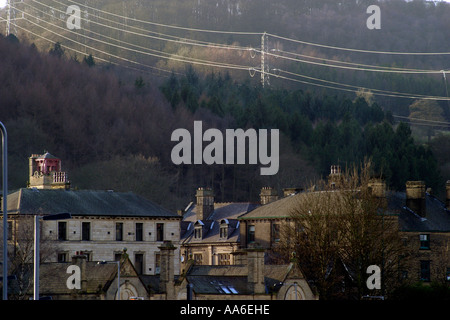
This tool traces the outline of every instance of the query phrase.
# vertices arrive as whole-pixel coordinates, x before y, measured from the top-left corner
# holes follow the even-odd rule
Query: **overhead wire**
[[[423,119],[412,117],[401,116],[397,115],[393,115],[393,117],[402,119],[406,119],[412,121],[428,122],[431,123],[436,126],[450,126],[450,122],[445,121],[431,120],[427,119]]]
[[[284,56],[268,52],[265,52],[265,54],[276,58],[280,58],[302,63],[315,65],[327,67],[343,69],[361,71],[379,72],[388,73],[392,73],[415,74],[438,74],[442,73],[442,70],[415,70],[417,69],[409,70],[398,70],[374,68],[360,68],[348,66],[344,66],[311,61],[289,57]],[[262,53],[261,49],[256,52]]]
[[[80,17],[80,20],[84,20],[87,22],[102,26],[110,29],[135,35],[152,39],[171,42],[187,45],[207,47],[216,48],[226,49],[243,50],[249,50],[249,48],[240,46],[220,44],[203,41],[200,41],[192,39],[169,35],[164,33],[151,31],[147,29],[144,29],[133,26],[128,25],[118,21],[116,21],[99,16],[97,18],[123,27],[124,28],[119,28],[108,25],[98,22],[93,19],[88,19]],[[60,12],[66,15],[66,12],[52,7],[36,0],[31,0],[33,2],[46,7]],[[51,0],[54,2],[62,5],[66,5],[65,4],[55,0]],[[132,31],[124,29],[129,28],[140,31],[141,32]],[[157,36],[146,34],[148,33],[156,34]],[[127,20],[127,17],[123,17],[122,19]],[[26,4],[30,6],[27,2]]]
[[[365,64],[348,62],[349,61],[344,61],[332,59],[322,58],[324,57],[318,57],[302,54],[284,51],[282,50],[276,49],[274,50],[284,54],[288,54],[306,58],[317,60],[333,62],[335,63],[342,64],[357,66],[361,66],[365,67],[391,70],[408,71],[435,71],[433,70],[429,70],[405,68],[394,67],[384,66],[377,66]]]
[[[85,4],[84,4],[71,0],[68,1],[83,7],[116,17],[123,19],[125,18],[129,20],[145,24],[172,29],[197,32],[206,33],[226,34],[243,35],[262,35],[262,32],[252,32],[234,31],[216,30],[197,28],[184,27],[165,24],[159,23],[133,18],[126,17],[113,13],[96,8],[91,7]]]
[[[93,41],[98,41],[108,45],[117,47],[121,49],[133,51],[133,52],[143,54],[148,54],[154,56],[154,54],[148,53],[142,50],[147,50],[151,52],[155,52],[161,55],[166,55],[171,58],[175,57],[176,58],[187,58],[184,56],[176,55],[165,52],[158,50],[148,48],[137,45],[121,40],[110,37],[93,31],[89,31],[89,32],[105,38],[114,41],[127,44],[141,49],[141,50],[135,50],[130,48],[125,47],[116,45],[93,38],[85,35],[80,36],[85,37]],[[241,67],[240,65],[226,64],[218,62],[222,65],[225,66],[237,67]],[[41,10],[36,9],[35,7],[31,6],[31,7],[40,12],[47,15],[52,16],[52,15],[48,13]],[[66,29],[56,25],[50,23],[44,20],[44,22],[57,27],[66,31]],[[205,62],[204,60],[193,58],[189,58],[194,61]],[[57,20],[63,21],[61,18]],[[71,33],[75,33],[73,30]],[[62,12],[64,11],[56,10]],[[156,55],[158,57],[162,56]],[[211,61],[206,61],[207,62]]]
[[[206,42],[198,42],[192,39],[185,39],[166,34],[151,31],[127,25],[120,22],[98,17],[107,21],[113,23],[129,28],[135,28],[140,31],[162,35],[165,37],[157,37],[127,30],[113,27],[89,20],[87,21],[123,32],[129,32],[136,35],[152,37],[162,41],[170,41],[192,45],[202,45],[208,47],[230,48],[242,50],[250,50],[262,54],[266,54],[277,58],[286,59],[297,62],[313,64],[328,67],[362,71],[367,71],[418,74],[431,74],[442,73],[442,70],[425,70],[368,65],[330,59],[327,59],[278,50],[283,53],[315,60],[331,62],[336,64],[331,64],[316,62],[293,58],[262,51],[255,49],[237,46],[231,46]],[[187,31],[222,33],[224,34],[267,35],[281,39],[298,43],[323,47],[327,48],[358,52],[385,54],[423,54],[427,55],[450,54],[445,52],[437,53],[421,53],[391,52],[363,50],[338,47],[316,44],[274,35],[269,33],[247,32],[237,32],[201,29],[189,28],[157,23],[123,16],[88,6],[72,0],[71,2],[90,9],[112,16],[127,20],[149,24],[155,26]],[[392,97],[413,98],[417,98],[439,100],[449,100],[448,98],[415,94],[411,94],[363,87],[344,84],[297,74],[287,71],[279,70],[292,76],[302,77],[311,80],[327,83],[332,85],[323,85],[266,72],[266,74],[280,78],[301,83],[339,90],[354,92],[362,89],[369,90],[375,94]],[[243,70],[247,70],[255,72],[263,72],[262,70],[254,67],[220,63],[182,56],[171,55],[166,52],[147,48],[110,37],[92,31],[88,31],[92,33],[117,42],[158,53],[154,54],[128,48],[107,43],[108,45],[119,47],[125,50],[129,50],[139,53],[148,54],[160,58],[169,59],[186,63],[194,63],[208,65],[214,67],[235,68]],[[32,0],[36,3],[48,7],[48,6],[38,1]],[[103,41],[87,37],[93,41]],[[101,51],[91,47],[89,48],[100,52]],[[337,64],[345,64],[348,66],[335,65]],[[63,3],[53,0],[56,3],[62,4]],[[66,14],[62,10],[56,10]],[[111,55],[110,53],[102,52],[105,54]],[[36,11],[38,9],[32,6]]]
[[[374,95],[391,97],[400,98],[417,99],[432,100],[448,100],[448,98],[444,97],[421,96],[417,95],[412,95],[387,91],[380,92],[381,90],[369,88],[353,86],[350,87],[354,87],[354,89],[344,88],[332,85],[315,83],[298,79],[292,78],[269,72],[266,72],[267,75],[271,76],[304,84],[309,85],[330,89],[349,92],[356,93],[359,89],[367,90],[374,94]],[[326,80],[320,80],[326,82]],[[346,86],[351,86],[349,85],[343,85]],[[373,92],[372,90],[377,90]]]
[[[287,71],[280,69],[276,69],[277,71],[294,76],[305,78],[309,80],[317,81],[339,86],[347,87],[350,88],[354,88],[353,92],[356,92],[360,90],[367,90],[375,94],[382,95],[386,94],[393,95],[397,97],[418,99],[441,100],[445,101],[446,100],[450,100],[450,98],[446,97],[425,95],[417,94],[413,95],[409,93],[398,92],[394,91],[376,89],[363,87],[364,86],[358,86],[341,83],[317,78],[309,76],[298,74],[293,72]],[[279,77],[279,74],[272,74],[276,77]],[[339,90],[338,88],[334,87],[334,88]],[[309,83],[312,84],[314,83]]]
[[[374,54],[403,55],[450,55],[450,52],[407,52],[385,51],[367,50],[342,47],[326,45],[293,39],[269,33],[266,35],[276,38],[296,43],[306,45],[324,48],[337,50],[354,52],[363,53]]]
[[[85,35],[81,35],[82,37],[108,45],[112,45],[121,49],[133,51],[133,52],[147,55],[163,59],[167,59],[176,61],[180,62],[196,64],[206,66],[214,67],[235,69],[240,70],[248,70],[252,66],[245,66],[229,64],[218,62],[193,58],[187,58],[183,56],[176,55],[172,55],[164,52],[152,49],[153,51],[157,51],[159,54],[142,51],[129,48],[122,46],[116,45],[97,39]],[[87,46],[87,45],[75,40],[57,33],[36,23],[35,23],[28,19],[24,18],[27,21],[43,29],[59,36],[65,39],[73,42],[77,44],[99,52],[125,61],[142,65],[141,63],[109,53],[91,46]],[[33,17],[56,28],[62,29],[66,31],[77,34],[73,31],[56,25],[39,18]],[[16,8],[14,9],[27,15],[32,16],[32,15],[22,10]]]

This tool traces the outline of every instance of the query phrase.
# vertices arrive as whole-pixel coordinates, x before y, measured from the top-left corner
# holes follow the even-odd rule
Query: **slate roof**
[[[246,203],[214,203],[214,211],[206,221],[202,221],[203,227],[203,240],[195,240],[196,243],[207,242],[214,242],[218,243],[223,242],[239,242],[239,222],[236,218],[250,211],[259,206],[259,204],[250,203],[244,202]],[[181,230],[180,239],[184,242],[188,242],[192,240],[194,229],[194,225],[197,221],[196,212],[196,205],[192,205],[184,215],[181,224]],[[222,220],[226,220],[228,223],[229,232],[228,233],[228,238],[220,238],[220,224]]]
[[[194,291],[199,294],[215,294],[240,295],[253,294],[249,289],[248,285],[247,274],[248,270],[246,266],[242,265],[220,266],[209,266],[199,265],[191,267],[186,277],[189,283],[193,284]],[[293,263],[288,265],[264,265],[264,272],[266,293],[278,291],[282,283],[288,278],[304,278],[299,270],[293,267]]]
[[[50,214],[68,212],[75,216],[110,216],[133,217],[179,217],[177,214],[163,208],[155,203],[131,192],[94,191],[88,190],[60,190],[26,188],[22,188],[15,192],[8,195],[8,212],[12,214],[37,214],[35,213]]]
[[[446,209],[444,203],[430,194],[426,193],[426,216],[423,218],[406,206],[406,196],[405,192],[387,192],[388,206],[387,214],[394,215],[398,215],[400,231],[407,231],[450,232],[450,211]],[[301,197],[306,193],[302,192],[278,200],[257,208],[240,216],[238,220],[251,219],[279,219],[288,218],[293,208],[301,202]]]
[[[68,262],[66,263],[45,263],[40,265],[40,295],[58,295],[71,294],[73,290],[69,289],[68,288],[66,283],[69,276],[66,269],[74,263]],[[100,292],[107,289],[117,275],[117,264],[97,264],[97,262],[92,262],[88,261],[86,264],[86,286],[87,284],[86,292],[91,294]]]
[[[418,232],[450,232],[450,211],[445,208],[445,204],[435,197],[427,193],[426,196],[426,214],[424,218],[420,216],[412,210],[406,206],[406,194],[398,192],[390,195],[389,200],[391,210],[396,210],[399,214],[399,222],[401,231]]]
[[[275,218],[288,218],[290,215],[291,209],[293,209],[298,202],[300,196],[301,198],[302,193],[296,193],[280,199],[258,207],[253,210],[238,217],[240,219],[260,219],[264,218],[266,219]]]

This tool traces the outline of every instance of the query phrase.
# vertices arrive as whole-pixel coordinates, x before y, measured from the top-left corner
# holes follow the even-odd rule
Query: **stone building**
[[[61,171],[61,161],[48,153],[41,156],[33,155],[30,159],[29,187],[20,189],[8,195],[8,216],[10,253],[16,252],[18,242],[33,241],[32,234],[33,216],[38,215],[42,216],[60,213],[71,213],[71,219],[54,221],[41,221],[41,262],[68,262],[75,253],[83,253],[89,261],[118,261],[125,247],[137,274],[159,274],[161,263],[159,246],[165,241],[172,241],[178,243],[180,236],[180,217],[175,213],[169,211],[142,197],[131,192],[124,192],[84,190],[71,190],[67,174]],[[179,274],[179,248],[174,255],[176,274]]]
[[[94,261],[87,261],[86,256],[78,253],[71,258],[71,261],[65,262],[49,262],[40,264],[40,299],[65,300],[131,300],[140,299],[144,300],[148,299],[149,291],[143,282],[129,259],[128,255],[125,252],[120,259],[114,263],[106,263]],[[80,287],[66,285],[74,271],[68,268],[76,266],[80,269]],[[34,297],[31,285],[26,295],[30,298]],[[14,285],[11,291],[13,292],[18,289]]]
[[[445,203],[441,201],[428,192],[423,181],[408,181],[406,184],[406,193],[392,193],[389,201],[392,209],[395,207],[400,210],[399,221],[399,227],[404,244],[408,251],[407,257],[408,259],[407,267],[403,270],[401,270],[403,279],[411,281],[422,281],[426,283],[435,281],[443,283],[450,283],[450,181],[446,181],[446,199]]]
[[[195,260],[197,265],[229,265],[235,263],[233,253],[240,248],[240,225],[237,217],[250,211],[259,205],[247,202],[241,203],[218,203],[214,201],[214,194],[212,189],[206,188],[198,188],[196,191],[196,199],[195,203],[191,203],[182,214],[180,241],[181,249],[181,258],[185,263],[190,259]]]
[[[426,191],[426,187],[424,181],[407,181],[404,192],[396,192],[387,190],[384,181],[377,180],[371,182],[370,188],[373,195],[384,199],[387,206],[387,214],[390,218],[395,219],[398,226],[398,231],[403,240],[405,248],[405,259],[407,263],[405,269],[399,270],[402,278],[411,282],[422,281],[427,283],[437,281],[449,283],[450,279],[450,180],[446,184],[446,199],[444,203]],[[280,239],[280,231],[284,223],[290,223],[290,214],[301,198],[303,194],[299,189],[294,192],[285,192],[284,197],[257,208],[239,217],[241,248],[246,248],[255,243],[269,251],[275,247]],[[340,171],[339,167],[333,166],[329,182],[331,187],[339,188]]]
[[[269,265],[264,263],[265,250],[260,248],[250,248],[234,253],[240,255],[236,265],[209,266],[201,265],[196,265],[194,261],[189,266],[184,276],[183,282],[180,283],[182,288],[186,282],[192,289],[192,297],[196,300],[317,300],[318,296],[310,286],[297,264],[292,262],[284,264],[274,265]]]

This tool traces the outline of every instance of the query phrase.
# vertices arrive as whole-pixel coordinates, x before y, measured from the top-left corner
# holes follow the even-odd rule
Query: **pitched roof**
[[[223,242],[239,242],[239,224],[237,217],[250,211],[260,205],[256,204],[250,203],[244,202],[246,203],[214,203],[214,211],[206,221],[202,221],[203,227],[203,236],[201,240],[195,240],[196,243],[207,242],[214,242],[218,243]],[[188,242],[192,240],[194,229],[194,224],[198,222],[196,215],[196,205],[192,205],[188,211],[184,214],[182,223],[181,224],[181,232],[180,239],[185,242]],[[228,238],[220,238],[220,225],[222,221],[228,224]]]
[[[70,265],[81,265],[72,260],[71,262],[61,262],[41,263],[39,276],[40,296],[52,296],[71,295],[75,293],[80,293],[80,291],[75,291],[67,287],[67,282],[69,275],[67,270]],[[99,263],[95,261],[85,261],[85,269],[86,289],[81,292],[85,294],[97,296],[107,291],[111,285],[116,285],[118,268],[116,263]],[[120,275],[122,279],[129,277],[134,277],[139,278],[129,258],[122,258],[121,262]],[[25,264],[25,269],[23,281],[33,284],[33,268],[32,264]],[[12,292],[18,292],[17,281],[12,281],[11,286]],[[27,294],[32,295],[33,285],[28,288]]]
[[[293,194],[280,199],[258,207],[251,211],[243,214],[238,217],[238,219],[259,219],[264,218],[268,219],[273,218],[288,218],[290,214],[291,210],[296,204],[302,193],[296,193],[298,194]]]
[[[189,283],[193,284],[195,292],[201,294],[228,294],[231,296],[241,294],[254,294],[250,290],[248,284],[248,270],[247,266],[242,265],[214,266],[198,265],[190,268],[186,277]],[[264,265],[264,271],[265,285],[268,292],[277,292],[280,288],[280,283],[283,283],[288,277],[292,279],[303,278],[302,272],[293,272],[293,264],[287,265]]]
[[[40,295],[53,295],[70,294],[74,291],[68,288],[66,283],[69,276],[66,269],[73,263],[68,262],[64,263],[44,263],[40,265]],[[88,261],[86,264],[86,286],[87,284],[86,292],[90,294],[96,293],[100,293],[110,285],[117,275],[117,264],[97,264],[97,262],[92,262]]]
[[[425,217],[422,217],[406,206],[406,197],[405,193],[396,192],[390,196],[390,202],[396,209],[399,214],[399,222],[401,231],[407,231],[412,232],[416,231],[431,232],[450,232],[450,211],[446,209],[445,204],[433,196],[427,193],[425,198],[426,212]]]
[[[178,217],[178,215],[142,197],[131,192],[124,193],[120,192],[83,190],[81,191],[57,189],[57,190],[45,189],[23,188],[18,191],[8,195],[8,212],[15,214],[37,214],[35,213],[50,214],[68,212],[75,216],[110,216],[133,217]]]
[[[398,215],[399,219],[399,223],[401,231],[433,231],[450,232],[450,211],[446,209],[445,204],[435,197],[427,193],[425,194],[426,216],[423,218],[406,206],[406,196],[405,192],[386,192],[388,203],[387,214],[394,215]],[[238,220],[251,219],[263,219],[280,218],[278,219],[288,218],[293,209],[301,203],[301,199],[305,192],[301,192],[278,200],[262,206],[240,216]]]

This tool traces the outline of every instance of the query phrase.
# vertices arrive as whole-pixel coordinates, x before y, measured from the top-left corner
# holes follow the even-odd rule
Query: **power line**
[[[113,13],[96,8],[91,7],[72,0],[68,0],[71,2],[83,7],[106,14],[123,19],[128,19],[128,20],[146,24],[161,27],[180,30],[197,32],[206,33],[227,34],[244,35],[262,35],[262,32],[252,32],[232,31],[214,30],[197,28],[193,28],[177,26],[170,25],[159,23],[142,20],[139,19],[126,17]]]
[[[84,20],[89,23],[91,23],[105,27],[110,29],[152,39],[171,42],[177,43],[185,45],[201,46],[206,47],[226,49],[243,50],[248,50],[250,48],[231,45],[220,44],[202,41],[174,36],[159,32],[155,32],[129,25],[116,21],[102,17],[99,16],[96,18],[125,27],[123,29],[107,25],[101,23],[91,19],[87,19],[80,17],[80,20]],[[32,1],[40,5],[46,7],[64,14],[66,14],[66,12],[55,8],[35,0]],[[126,30],[125,28],[129,28],[143,32],[155,34],[159,36],[154,36],[138,32]],[[27,3],[25,4],[33,8],[38,11],[44,12],[32,6]],[[51,0],[54,2],[62,5],[66,5],[55,0]],[[128,19],[130,18],[124,17],[122,19]]]
[[[193,58],[187,58],[183,56],[173,55],[157,50],[152,51],[158,51],[159,54],[147,52],[142,51],[128,48],[123,46],[113,45],[113,46],[117,47],[121,49],[133,51],[133,52],[147,55],[159,58],[172,60],[181,62],[213,67],[227,68],[241,70],[248,70],[251,66],[245,66],[229,64],[218,62]],[[81,43],[77,41],[57,33],[51,30],[33,22],[31,20],[24,18],[27,21],[43,29],[59,36],[65,39],[99,52],[117,58],[121,59],[128,62],[141,64],[132,60],[117,56],[112,54]],[[35,18],[46,23],[50,25],[71,33],[76,33],[71,30],[66,30],[65,28],[58,26],[46,21],[39,18]],[[85,38],[102,43],[108,45],[112,45],[111,43],[83,35]],[[16,10],[22,12],[26,15],[33,16],[26,12],[16,8]]]
[[[436,126],[450,126],[450,122],[445,121],[441,121],[424,119],[403,116],[393,115],[393,117],[398,118],[410,120],[414,121],[427,122],[434,124]]]
[[[366,50],[341,47],[320,44],[293,39],[268,33],[268,36],[300,44],[319,47],[344,51],[348,51],[362,53],[377,54],[400,55],[450,55],[450,52],[406,52],[384,51]]]
[[[270,73],[265,67],[265,63],[261,62],[261,69],[253,67],[212,61],[177,55],[141,46],[120,40],[92,31],[89,32],[98,36],[120,43],[140,49],[138,50],[128,47],[110,43],[84,35],[80,35],[72,31],[70,32],[82,37],[94,41],[125,50],[158,58],[208,66],[242,70],[257,71],[261,73],[262,78],[271,75],[280,78],[301,83],[333,89],[352,92],[356,92],[361,89],[370,90],[373,94],[393,97],[410,98],[417,98],[439,100],[450,100],[443,97],[429,96],[417,94],[411,94],[349,85],[306,76],[287,71],[279,70],[282,72],[291,75],[325,83],[333,85],[323,85],[319,84]],[[310,61],[277,55],[268,52],[262,39],[262,51],[251,49],[255,52],[259,52],[263,61],[265,53],[277,58],[286,59],[296,62],[307,63],[329,67],[363,71],[430,74],[439,73],[444,71],[424,70],[387,67],[367,65],[321,58],[298,54],[279,50],[280,52],[296,56],[306,57],[309,59],[313,59],[354,66],[360,66],[365,68],[351,67]],[[234,46],[230,46],[208,42],[199,43],[192,39],[188,40],[161,33],[156,33],[169,38],[157,37],[113,27],[86,19],[86,21],[93,23],[122,32],[128,32],[142,36],[148,36],[163,41],[172,41],[185,44],[194,45],[200,45],[211,48],[229,48],[243,50],[249,50],[249,48]],[[95,48],[88,47],[96,51],[128,62],[141,64],[135,61],[117,56]],[[103,12],[124,19],[128,19],[142,22],[142,20],[134,19],[114,14],[95,8],[84,6],[100,12]],[[82,44],[77,41],[63,36],[48,29],[45,29],[68,40],[86,47],[86,44]],[[108,19],[106,21],[124,26],[125,28],[131,27],[119,22]],[[62,29],[67,32],[68,30],[40,19],[36,18],[52,26]],[[47,15],[53,16],[28,4],[32,8]],[[50,7],[38,1],[32,0],[36,3],[46,7]],[[175,27],[180,28],[192,31],[192,28]],[[148,30],[137,28],[138,30],[148,32]],[[66,14],[63,10],[55,10]],[[194,29],[204,31],[207,29]],[[62,3],[54,0],[54,2],[61,4]],[[264,32],[261,39],[265,38]],[[168,24],[163,26],[171,27]],[[154,23],[146,21],[151,24],[155,24]],[[238,32],[235,34],[242,34]],[[16,8],[19,11],[23,11]]]
[[[294,76],[305,78],[310,80],[322,82],[334,85],[346,87],[351,88],[355,88],[350,92],[357,92],[360,90],[368,90],[374,94],[381,95],[387,95],[399,97],[403,98],[418,99],[441,100],[445,101],[446,100],[450,100],[449,98],[437,96],[422,95],[418,94],[414,95],[409,93],[405,93],[393,91],[383,90],[352,85],[331,81],[312,77],[291,72],[280,69],[273,69],[273,71],[277,71]],[[334,87],[334,89],[341,90],[340,88]],[[279,75],[275,74],[275,77],[279,77]],[[314,85],[314,83],[308,83]]]
[[[393,73],[414,74],[438,74],[442,73],[442,70],[403,70],[380,69],[368,68],[361,68],[331,64],[316,62],[300,59],[279,55],[268,52],[265,53],[276,58],[280,58],[302,63],[315,65],[328,67],[335,68],[351,70],[362,71],[378,72],[387,73]]]
[[[272,51],[280,52],[284,54],[288,54],[305,58],[317,60],[334,62],[334,63],[350,65],[357,66],[367,67],[375,69],[376,68],[389,70],[410,71],[419,71],[417,72],[426,71],[435,71],[433,70],[425,70],[405,68],[394,67],[382,66],[377,66],[365,64],[355,63],[344,61],[332,59],[329,59],[321,57],[316,57],[308,55],[296,53],[289,52],[277,49],[273,49]]]

